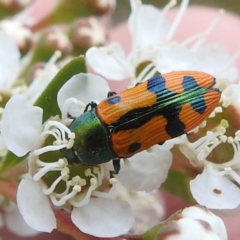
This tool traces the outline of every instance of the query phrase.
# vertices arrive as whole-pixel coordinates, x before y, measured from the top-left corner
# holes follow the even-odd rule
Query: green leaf
[[[165,191],[181,198],[187,202],[190,203],[195,203],[195,201],[192,196],[191,191],[190,193],[189,183],[191,179],[189,176],[180,172],[172,170],[170,170],[168,174],[168,178],[167,179],[161,186],[161,190],[163,190]]]
[[[60,110],[57,104],[57,94],[60,88],[73,76],[79,73],[85,73],[87,72],[86,65],[84,57],[77,57],[64,66],[57,74],[49,84],[38,99],[37,100],[34,105],[42,108],[43,110],[43,122],[44,122],[52,116],[59,115],[60,115]],[[5,157],[1,159],[0,173],[8,169],[22,161],[26,158],[26,156],[22,157],[18,157],[11,152],[8,152]]]

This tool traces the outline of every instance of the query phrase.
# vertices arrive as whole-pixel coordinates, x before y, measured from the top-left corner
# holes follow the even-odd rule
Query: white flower
[[[86,56],[87,61],[93,70],[111,80],[122,80],[127,78],[132,81],[131,85],[142,80],[150,69],[151,71],[147,76],[152,76],[156,71],[156,69],[151,62],[142,72],[142,75],[137,78],[136,73],[136,69],[139,64],[146,61],[152,61],[156,55],[159,47],[164,40],[169,27],[164,17],[166,13],[171,6],[175,5],[175,1],[172,1],[161,11],[154,6],[138,4],[137,1],[131,1],[132,12],[129,18],[129,28],[132,35],[132,50],[127,57],[119,43],[112,43],[105,47],[92,47],[87,51]]]
[[[240,131],[237,130],[234,137],[226,135],[226,130],[229,126],[226,120],[222,119],[220,124],[215,131],[210,131],[204,136],[193,142],[189,142],[186,137],[182,137],[182,142],[180,145],[180,149],[188,158],[193,165],[194,166],[203,167],[203,172],[190,182],[191,192],[198,203],[212,209],[230,209],[237,208],[240,203],[240,189],[238,186],[240,182],[239,165],[240,167]],[[222,94],[222,106],[228,107],[230,104],[239,108],[237,103],[240,101],[239,94],[239,86],[234,84],[225,89]],[[223,150],[227,152],[226,158],[232,150],[234,153],[230,159],[224,159],[224,162],[220,159],[213,156],[211,160],[207,158],[213,150],[225,143]],[[221,108],[216,108],[217,112],[222,112]]]
[[[90,74],[79,74],[72,77],[60,90],[57,97],[59,107],[61,111],[61,119],[55,117],[49,120],[42,125],[42,108],[31,106],[26,102],[26,96],[22,95],[17,95],[11,98],[6,105],[3,116],[1,129],[3,137],[8,149],[17,155],[22,156],[29,152],[29,170],[32,178],[22,180],[19,187],[18,194],[18,203],[20,211],[27,223],[33,228],[39,231],[45,231],[49,232],[56,227],[56,221],[50,206],[48,196],[54,206],[63,206],[68,203],[72,205],[71,218],[75,225],[83,232],[100,237],[113,237],[126,233],[131,227],[134,220],[131,208],[126,202],[115,200],[112,195],[111,191],[100,192],[96,189],[106,181],[111,181],[106,186],[112,185],[111,189],[118,188],[113,183],[115,179],[109,179],[109,171],[113,169],[106,164],[89,167],[83,165],[77,166],[77,175],[70,178],[71,169],[66,160],[57,158],[48,163],[40,159],[41,155],[45,153],[57,151],[63,148],[71,148],[75,137],[65,125],[71,124],[72,119],[69,119],[69,114],[73,117],[77,117],[83,113],[84,105],[83,101],[87,103],[94,99],[101,100],[105,98],[109,89],[105,80],[100,77]],[[159,186],[165,179],[171,163],[172,154],[167,150],[160,150],[161,146],[156,146],[151,154],[147,152],[140,153],[133,157],[133,160],[129,165],[125,159],[126,166],[122,165],[123,173],[119,175],[119,181],[122,181],[125,186],[135,190],[151,191]],[[59,177],[52,182],[48,184],[43,180],[48,172],[50,175],[52,171],[59,172]],[[49,145],[45,146],[44,143],[48,136],[52,136],[56,139],[53,145]],[[42,210],[38,212],[32,210],[41,204]],[[62,193],[55,192],[56,187],[62,188]],[[142,171],[143,164],[145,167],[146,172]],[[133,175],[136,181],[131,181]],[[13,122],[8,119],[17,119]],[[114,212],[114,221],[112,221],[113,215]],[[48,215],[43,213],[48,212]],[[109,230],[109,223],[111,227]],[[80,98],[83,102],[79,101]]]
[[[110,43],[108,46],[99,48],[95,47],[89,49],[86,54],[88,63],[93,70],[112,80],[128,79],[130,88],[137,82],[140,82],[151,77],[157,72],[164,73],[179,70],[195,70],[208,73],[216,77],[217,81],[216,86],[225,89],[222,98],[222,107],[228,107],[230,103],[239,111],[239,86],[231,85],[239,79],[239,72],[235,64],[236,60],[240,54],[239,50],[231,57],[225,47],[217,43],[204,44],[222,18],[224,11],[220,10],[207,28],[202,30],[203,31],[180,42],[175,40],[174,35],[187,8],[188,0],[183,0],[176,16],[172,24],[166,23],[165,15],[176,2],[170,1],[161,12],[154,7],[141,4],[141,2],[132,0],[131,3],[132,12],[128,22],[128,27],[132,37],[132,48],[128,55],[123,50],[119,43]],[[236,130],[236,137],[225,136],[225,125],[223,121],[218,128],[208,132],[205,136],[194,142],[190,142],[185,136],[176,139],[173,145],[180,144],[180,149],[189,159],[191,164],[195,167],[201,167],[204,169],[202,174],[197,176],[190,184],[192,194],[197,202],[210,208],[236,208],[240,203],[240,198],[233,198],[232,196],[239,196],[239,189],[235,183],[240,183],[239,173],[238,169],[239,165],[237,161],[239,154],[239,134]],[[232,159],[223,164],[214,164],[207,158],[213,149],[227,141],[234,151],[234,155]],[[117,178],[124,183],[125,179],[129,185],[130,171],[124,172],[124,168]],[[128,187],[140,190],[143,187],[137,183],[138,177],[135,176]],[[222,108],[218,106],[211,115],[212,118],[217,113],[222,112]],[[138,67],[142,62],[146,65],[140,73]],[[164,181],[166,175],[158,176]],[[156,186],[153,181],[150,186]],[[199,127],[204,127],[205,122]],[[158,152],[158,147],[153,150]],[[168,168],[166,161],[164,166]]]
[[[205,42],[222,18],[224,11],[221,10],[205,30],[204,28],[200,33],[186,39],[182,42],[179,42],[174,39],[174,35],[187,8],[188,0],[183,0],[179,10],[172,24],[168,23],[165,19],[166,12],[177,3],[171,0],[161,11],[150,5],[141,4],[141,1],[130,1],[132,10],[128,23],[129,30],[132,38],[132,48],[130,52],[126,54],[120,44],[116,42],[111,43],[107,46],[101,47],[93,47],[88,50],[86,54],[86,58],[89,65],[94,71],[102,75],[110,80],[114,80],[118,81],[124,79],[128,79],[130,88],[138,82],[149,79],[157,72],[164,73],[179,70],[194,70],[206,72],[216,77],[218,85],[235,82],[239,78],[239,73],[234,63],[240,54],[239,50],[231,57],[225,48],[217,43],[212,43],[206,46],[203,46]],[[142,62],[146,66],[139,72],[138,68]]]

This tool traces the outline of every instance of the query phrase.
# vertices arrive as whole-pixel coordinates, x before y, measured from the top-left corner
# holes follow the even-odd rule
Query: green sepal
[[[40,96],[37,100],[34,105],[42,108],[43,110],[43,123],[52,116],[60,115],[60,110],[57,103],[57,94],[61,87],[73,76],[79,73],[85,73],[87,72],[85,60],[83,56],[81,56],[74,59],[67,64],[60,70]],[[2,172],[8,169],[22,161],[26,158],[26,156],[22,157],[18,157],[11,152],[9,151],[6,155],[6,156],[1,159],[0,172]]]
[[[155,226],[143,234],[142,235],[140,239],[143,240],[157,240],[159,239],[158,236],[161,232],[162,229],[166,227],[169,223],[175,219],[177,215],[181,212],[181,211],[182,210],[178,211],[172,215],[166,220]]]
[[[188,203],[196,203],[190,191],[189,183],[191,179],[187,174],[184,174],[178,171],[173,170],[169,170],[168,174],[168,178],[166,180],[161,186],[161,190],[162,190],[171,194],[179,197],[184,200]]]

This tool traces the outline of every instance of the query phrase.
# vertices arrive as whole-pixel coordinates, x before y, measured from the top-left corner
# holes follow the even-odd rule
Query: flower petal
[[[82,73],[81,73],[74,76],[62,86],[62,87],[59,91],[57,97],[58,105],[62,112],[64,104],[68,98],[75,98],[87,104],[88,103],[95,100],[102,100],[106,98],[109,90],[108,82],[101,77],[93,74],[87,73],[88,74]],[[73,103],[70,107],[69,111],[68,111],[70,115],[74,117],[77,117],[83,112],[74,104]]]
[[[157,57],[157,62],[156,66],[158,71],[162,73],[165,73],[178,70],[192,70],[201,71],[201,63],[197,56],[192,52],[188,49],[178,46],[173,46],[171,47],[166,47],[161,49]]]
[[[209,208],[214,209],[232,209],[237,207],[240,203],[240,191],[238,187],[224,176],[220,176],[211,172],[206,168],[205,168],[202,174],[198,175],[194,180],[190,181],[190,186],[192,194],[198,203]]]
[[[7,88],[11,86],[17,75],[20,68],[20,52],[17,45],[13,39],[6,33],[4,31],[0,31],[0,46],[1,44],[0,53],[0,73],[1,71],[0,80],[0,84],[1,88]]]
[[[209,229],[209,225],[205,222],[196,220],[189,218],[181,218],[176,221],[172,222],[171,222],[166,226],[160,235],[159,234],[157,239],[175,240],[193,240],[191,239],[200,240],[226,240],[221,238],[215,233]]]
[[[143,191],[151,191],[159,187],[164,182],[167,177],[169,168],[170,168],[172,161],[172,155],[170,151],[166,151],[160,150],[159,146],[153,146],[151,152],[144,151],[133,156],[130,160],[130,166],[122,165],[120,173],[116,177],[125,187],[132,190]]]
[[[225,90],[223,92],[223,96],[227,98],[230,102],[230,104],[234,106],[238,111],[239,114],[240,112],[240,96],[239,94],[240,90],[240,86],[236,84],[232,84],[232,85],[227,86]]]
[[[135,11],[132,11],[128,21],[129,25],[129,27],[133,40],[134,46],[137,48],[150,48],[155,45],[159,45],[161,41],[165,38],[169,28],[169,26],[168,22],[164,19],[161,11],[157,8],[151,5],[147,5],[141,4],[142,5],[138,5]]]
[[[37,235],[39,232],[29,227],[26,222],[25,222],[16,205],[14,204],[12,204],[10,210],[7,210],[7,212],[5,216],[5,220],[7,228],[12,232],[18,236],[24,237],[33,236]]]
[[[22,156],[31,150],[36,149],[39,145],[40,140],[40,136],[42,129],[42,119],[43,111],[41,108],[32,106],[28,104],[24,95],[16,95],[11,98],[7,103],[5,107],[2,119],[1,126],[2,137],[8,149],[18,156]]]
[[[52,210],[49,202],[47,196],[43,194],[42,190],[39,184],[31,180],[23,179],[20,183],[18,188],[17,197],[17,202],[19,210],[27,224],[32,228],[38,231],[49,232],[56,228],[56,221],[55,216]]]
[[[74,208],[71,216],[73,223],[82,231],[91,235],[99,237],[115,237],[127,233],[133,224],[134,220],[132,211],[128,203],[121,201],[115,201],[111,199],[94,198],[90,200],[88,204],[80,208]]]
[[[218,81],[222,80],[221,81],[226,83],[226,80],[230,80],[232,82],[236,81],[238,78],[238,72],[237,68],[234,64],[230,64],[231,62],[231,55],[228,53],[226,48],[218,44],[213,44],[199,49],[196,53],[199,59],[203,59],[205,60],[201,62],[202,67],[202,71],[210,74],[214,76]]]
[[[128,78],[130,75],[130,68],[128,65],[127,58],[120,44],[118,43],[113,43],[108,46],[104,47],[93,47],[89,49],[86,53],[86,58],[87,62],[92,69],[97,73],[102,75],[110,80],[122,80]]]

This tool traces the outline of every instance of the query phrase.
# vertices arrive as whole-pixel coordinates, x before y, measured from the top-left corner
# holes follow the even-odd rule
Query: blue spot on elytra
[[[120,96],[114,96],[107,99],[107,100],[109,104],[116,104],[120,102],[121,98]]]
[[[206,105],[203,97],[199,97],[199,98],[192,100],[190,101],[192,102],[190,102],[194,110],[200,114],[203,114],[205,110],[207,107]]]
[[[191,76],[184,76],[182,84],[185,91],[189,90],[196,87],[199,87],[195,79]]]
[[[165,90],[165,78],[160,75],[159,76],[153,77],[152,78],[148,80],[147,89],[147,90],[151,92],[158,93],[162,91],[163,90]]]

